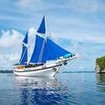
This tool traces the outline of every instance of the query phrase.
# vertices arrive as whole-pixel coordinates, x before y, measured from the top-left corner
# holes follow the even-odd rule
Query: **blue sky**
[[[74,37],[74,34],[78,39],[78,37],[85,38],[83,37],[94,36],[104,36],[105,32],[105,1],[103,0],[51,0],[12,0],[14,1],[8,0],[2,0],[4,1],[0,1],[0,30],[2,30],[15,29],[23,33],[24,33],[31,27],[37,28],[41,20],[43,15],[46,15],[47,19],[47,22],[49,30],[47,30],[57,34],[57,36],[62,37],[65,35],[68,37]],[[59,32],[59,36],[58,34]]]
[[[22,41],[23,37],[27,31],[31,28],[32,31],[34,29],[30,27],[35,27],[33,28],[37,29],[44,14],[46,16],[47,26],[47,31],[51,33],[53,37],[63,38],[78,41],[84,41],[82,42],[88,41],[101,44],[105,44],[105,1],[103,0],[1,0],[0,3],[0,67],[2,68],[5,66],[2,66],[8,62],[12,63],[8,63],[8,67],[17,61],[21,52],[20,47],[21,49],[21,43],[18,42]]]

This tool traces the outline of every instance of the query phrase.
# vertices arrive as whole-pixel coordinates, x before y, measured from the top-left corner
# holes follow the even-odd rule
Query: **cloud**
[[[84,34],[80,34],[82,35],[78,35],[77,37],[72,37],[73,40],[82,41],[83,42],[87,41],[91,43],[97,43],[104,44],[105,42],[105,37],[100,35],[92,35]]]
[[[12,47],[10,46],[14,47],[12,46],[17,46],[17,45],[20,41],[23,36],[23,35],[15,30],[9,31],[11,30],[6,31],[2,30],[2,34],[0,40],[0,47]]]
[[[69,5],[70,9],[71,9],[77,12],[81,12],[85,13],[96,12],[104,9],[105,11],[105,8],[103,2],[98,0],[69,0]]]
[[[2,34],[0,38],[0,68],[3,69],[12,69],[13,64],[18,63],[19,60],[21,55],[22,45],[22,41],[24,37],[25,36],[21,33],[13,29],[14,30],[8,30],[6,31],[2,30],[1,34],[2,32]],[[32,50],[32,51],[29,52],[29,55],[31,55],[33,50],[34,46],[35,40],[35,35],[36,31],[33,27],[29,29],[29,45],[33,45],[33,46],[29,46],[29,49]]]
[[[26,7],[30,9],[35,9],[33,10],[38,9],[35,7],[41,8],[42,6],[44,10],[46,6],[46,9],[49,9],[53,7],[54,9],[54,7],[56,8],[63,7],[68,8],[76,12],[80,12],[85,13],[95,12],[102,11],[104,9],[105,11],[105,7],[103,1],[95,0],[66,0],[68,1],[60,0],[58,1],[54,0],[53,2],[48,0],[19,0],[18,3],[21,7]]]
[[[9,65],[11,65],[17,61],[19,57],[18,56],[21,51],[20,52],[21,48],[21,42],[23,38],[23,35],[17,31],[15,30],[10,30],[12,31],[8,30],[6,31],[2,30],[2,34],[0,38],[0,68],[7,68],[12,67]]]
[[[59,33],[59,31],[54,33],[51,33],[51,36],[53,40],[54,38],[57,42],[57,38],[67,39],[71,40],[69,39],[79,42],[86,42],[86,41],[91,43],[104,44],[105,44],[105,38],[104,34],[99,34],[101,33],[97,34],[92,33],[94,34],[90,33],[86,32],[88,33],[84,32],[82,33],[81,31],[80,34],[77,30],[77,32],[73,32],[71,29],[71,31],[69,30],[63,31],[65,30],[62,31],[61,29]]]
[[[4,31],[3,29],[2,34],[0,38],[0,68],[3,69],[12,69],[13,64],[17,63],[19,60],[21,55],[22,45],[22,41],[24,37],[25,36],[21,33],[15,30],[10,30]],[[69,49],[74,49],[76,47],[77,50],[78,48],[77,49],[78,45],[76,43],[80,41],[82,41],[84,43],[88,41],[90,41],[90,43],[105,43],[105,38],[102,36],[95,36],[83,35],[76,37],[77,36],[73,37],[67,37],[67,39],[61,39],[60,39],[53,35],[52,38],[55,42],[59,43],[59,44],[64,40],[64,45],[61,46],[65,46],[66,49],[65,41],[67,44],[70,38],[70,41],[73,41],[73,39],[75,43],[73,43],[73,46],[75,47],[72,48],[72,46],[69,46],[70,42],[67,47],[69,48],[67,49],[71,48]],[[31,56],[34,48],[35,42],[35,37],[36,31],[33,27],[29,29],[29,57],[30,55],[29,60]],[[69,50],[72,51],[74,50]]]
[[[26,7],[30,9],[32,9],[34,7],[35,9],[35,5],[36,6],[42,1],[40,0],[19,0],[18,4],[22,7]]]

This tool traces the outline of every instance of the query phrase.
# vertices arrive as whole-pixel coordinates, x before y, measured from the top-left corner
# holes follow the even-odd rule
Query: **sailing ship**
[[[64,49],[57,44],[47,35],[46,34],[45,17],[44,15],[43,18],[39,27],[37,31],[37,33],[35,37],[35,44],[33,52],[31,57],[29,61],[28,60],[28,31],[26,34],[24,40],[23,38],[22,48],[22,52],[21,57],[18,64],[15,64],[13,67],[13,71],[15,75],[28,76],[48,76],[52,77],[55,76],[55,75],[62,66],[68,63],[68,61],[73,59],[76,58],[76,55]]]

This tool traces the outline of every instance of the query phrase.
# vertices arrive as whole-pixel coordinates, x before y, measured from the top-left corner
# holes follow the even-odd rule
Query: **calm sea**
[[[94,73],[58,73],[56,77],[54,78],[50,78],[28,77],[24,77],[14,76],[14,74],[12,73],[0,73],[0,105],[105,105],[105,75],[97,75]]]

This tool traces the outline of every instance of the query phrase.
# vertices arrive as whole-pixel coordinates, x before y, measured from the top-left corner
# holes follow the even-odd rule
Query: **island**
[[[101,73],[99,74],[104,73],[105,73],[105,56],[101,57],[96,59],[96,68],[95,66],[96,73]]]

